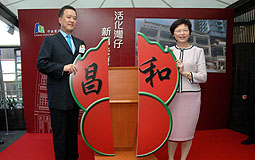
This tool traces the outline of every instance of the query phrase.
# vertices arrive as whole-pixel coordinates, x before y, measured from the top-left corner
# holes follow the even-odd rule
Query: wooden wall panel
[[[138,111],[138,104],[136,103],[110,103],[111,111],[113,133],[114,145],[115,150],[130,149],[131,149],[135,148],[136,144],[137,127]]]
[[[110,102],[113,101],[117,102],[115,101],[124,102],[122,101],[129,102],[137,102],[138,98],[138,71],[137,67],[109,67],[109,90]]]
[[[113,132],[114,140],[114,144],[115,150],[128,149],[135,148],[136,140],[137,129],[138,109],[138,73],[137,67],[109,67],[109,89],[110,101],[111,113]]]

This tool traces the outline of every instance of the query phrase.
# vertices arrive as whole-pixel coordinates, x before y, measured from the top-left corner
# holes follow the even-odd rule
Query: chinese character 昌
[[[96,79],[97,69],[98,67],[96,63],[93,63],[86,68],[85,69],[85,79],[88,81],[84,82],[82,81],[81,83],[84,94],[86,95],[90,93],[95,92],[97,94],[99,94],[100,91],[102,86],[102,80],[98,79]]]

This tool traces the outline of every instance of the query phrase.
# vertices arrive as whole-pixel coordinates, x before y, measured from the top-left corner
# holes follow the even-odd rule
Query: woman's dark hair
[[[73,7],[69,5],[65,5],[67,6],[63,6],[59,11],[58,17],[62,17],[64,12],[64,10],[69,9],[74,10],[77,15],[76,11],[77,10]]]
[[[191,30],[192,26],[191,22],[187,19],[183,18],[180,18],[178,19],[173,23],[172,24],[170,27],[170,31],[172,34],[173,36],[174,34],[175,27],[176,29],[179,25],[184,24],[188,26],[190,33],[191,35],[192,29]]]

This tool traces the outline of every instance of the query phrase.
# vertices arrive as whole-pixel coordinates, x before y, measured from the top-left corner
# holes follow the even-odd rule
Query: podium
[[[158,160],[154,155],[150,155],[145,157],[136,158],[136,142],[138,115],[138,67],[109,67],[109,92],[110,100],[111,116],[112,126],[114,145],[115,156],[103,156],[95,153],[95,160]]]

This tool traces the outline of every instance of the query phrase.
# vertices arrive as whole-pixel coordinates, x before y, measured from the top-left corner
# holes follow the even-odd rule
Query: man
[[[248,101],[249,105],[248,115],[249,121],[249,126],[248,139],[245,140],[240,143],[246,145],[255,144],[255,69],[254,71],[255,65],[255,57],[249,57],[248,64],[247,66],[245,75],[246,75],[244,82],[244,89],[242,97],[243,99]]]
[[[77,14],[75,9],[71,6],[63,6],[59,11],[59,16],[58,20],[60,25],[60,31],[58,34],[51,36],[45,38],[41,46],[37,61],[37,67],[40,72],[47,75],[47,86],[48,104],[50,111],[52,131],[53,133],[53,140],[55,155],[55,160],[78,160],[78,147],[77,142],[79,109],[72,96],[70,91],[69,84],[69,75],[78,72],[77,68],[72,64],[78,54],[84,54],[85,50],[85,43],[81,40],[72,36],[71,34],[75,28],[76,24]]]

